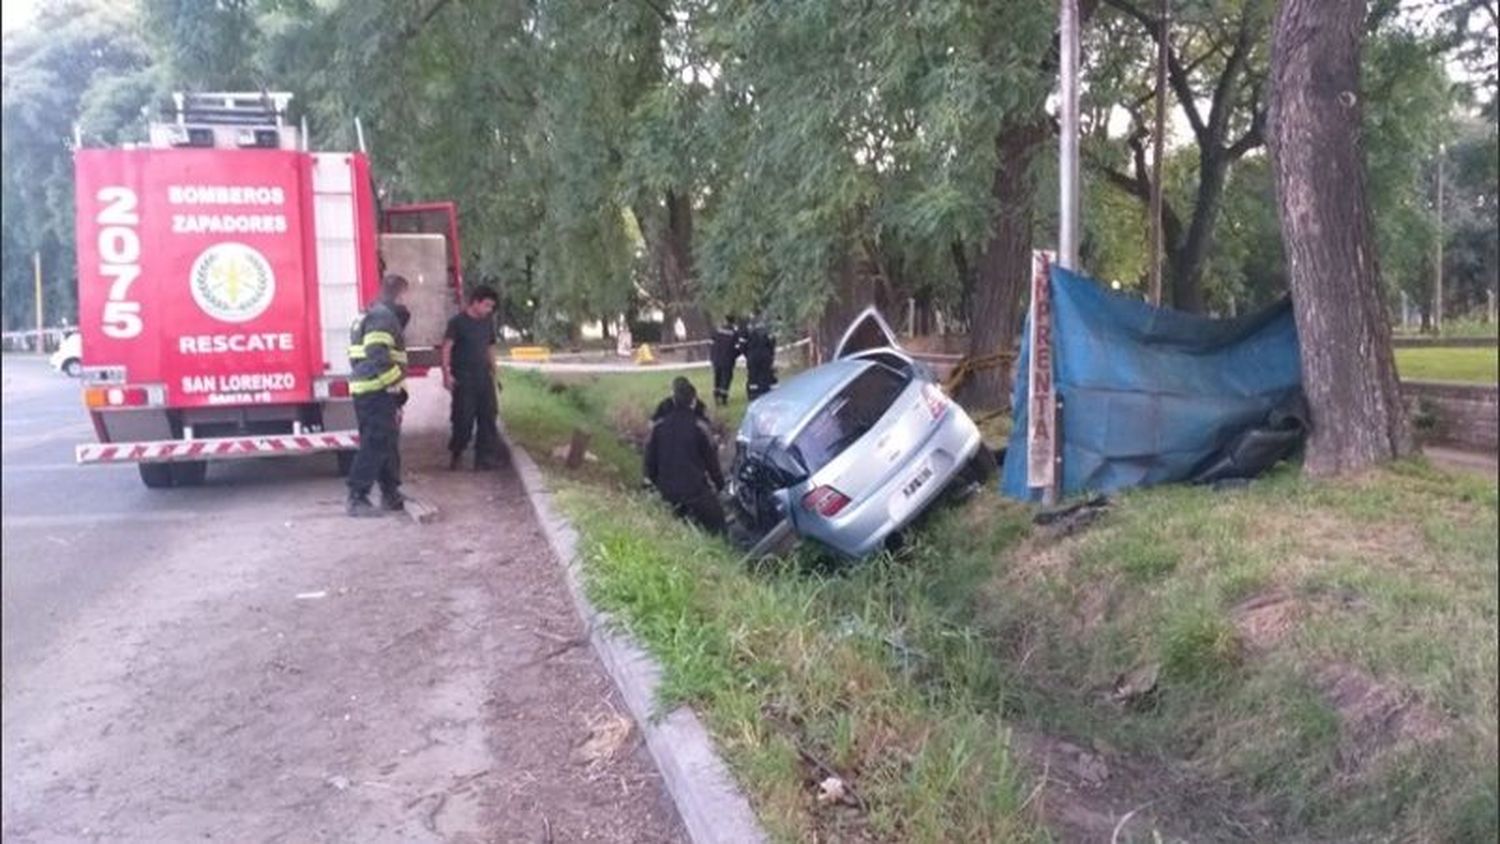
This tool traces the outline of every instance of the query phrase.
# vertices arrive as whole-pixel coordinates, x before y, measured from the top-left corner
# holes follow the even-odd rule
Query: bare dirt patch
[[[1058,842],[1203,841],[1240,841],[1273,840],[1275,829],[1269,820],[1231,799],[1229,795],[1198,780],[1166,759],[1150,759],[1087,746],[1056,736],[1014,730],[1011,744],[1019,759],[1038,780],[1028,800]]]
[[[1302,607],[1290,593],[1279,589],[1272,589],[1258,594],[1240,603],[1231,610],[1231,619],[1241,642],[1251,653],[1265,653],[1285,639],[1295,628],[1302,616]]]
[[[1330,663],[1319,668],[1315,675],[1315,683],[1338,716],[1340,724],[1339,765],[1344,776],[1357,777],[1389,751],[1401,745],[1434,743],[1449,737],[1452,728],[1448,718],[1420,701],[1411,692],[1380,681],[1362,670],[1344,663]]]

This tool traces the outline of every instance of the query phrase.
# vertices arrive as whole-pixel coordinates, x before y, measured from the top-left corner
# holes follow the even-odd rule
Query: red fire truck
[[[309,152],[304,133],[286,120],[289,94],[177,94],[174,120],[151,125],[148,143],[130,149],[80,149],[75,156],[79,323],[82,336],[84,396],[99,441],[75,449],[79,464],[137,462],[143,483],[153,488],[202,484],[210,461],[332,452],[345,472],[358,442],[348,383],[347,341],[354,320],[376,294],[382,271],[399,272],[412,282],[407,343],[415,375],[436,363],[444,325],[460,304],[463,280],[455,208],[450,202],[382,208],[363,152]]]

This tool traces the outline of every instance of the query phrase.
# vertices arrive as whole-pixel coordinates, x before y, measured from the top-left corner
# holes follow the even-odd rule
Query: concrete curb
[[[576,608],[587,627],[589,640],[642,732],[651,755],[676,806],[690,839],[697,844],[759,844],[767,840],[745,796],[741,793],[700,720],[690,708],[682,705],[658,720],[652,718],[661,672],[659,664],[630,638],[613,627],[609,616],[596,610],[585,593],[576,530],[553,506],[553,493],[531,457],[502,434],[509,447],[513,463],[551,549],[564,568],[566,583]]]

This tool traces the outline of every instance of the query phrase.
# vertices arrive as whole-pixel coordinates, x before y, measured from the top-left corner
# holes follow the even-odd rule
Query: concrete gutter
[[[659,719],[653,718],[661,673],[660,665],[590,602],[585,592],[577,532],[553,505],[553,493],[531,457],[502,433],[508,443],[513,463],[554,556],[563,565],[567,587],[580,617],[586,623],[589,640],[642,732],[651,755],[674,802],[690,839],[697,844],[758,844],[767,840],[745,796],[741,793],[700,720],[690,708],[682,705]]]

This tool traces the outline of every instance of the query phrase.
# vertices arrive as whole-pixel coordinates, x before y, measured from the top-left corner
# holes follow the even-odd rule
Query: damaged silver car
[[[796,375],[750,405],[739,430],[729,484],[733,515],[744,532],[741,541],[755,558],[782,549],[797,537],[810,539],[842,555],[860,558],[891,544],[901,531],[947,492],[987,481],[995,466],[971,417],[944,393],[930,369],[903,351],[885,320],[871,307],[852,322],[829,362]]]

